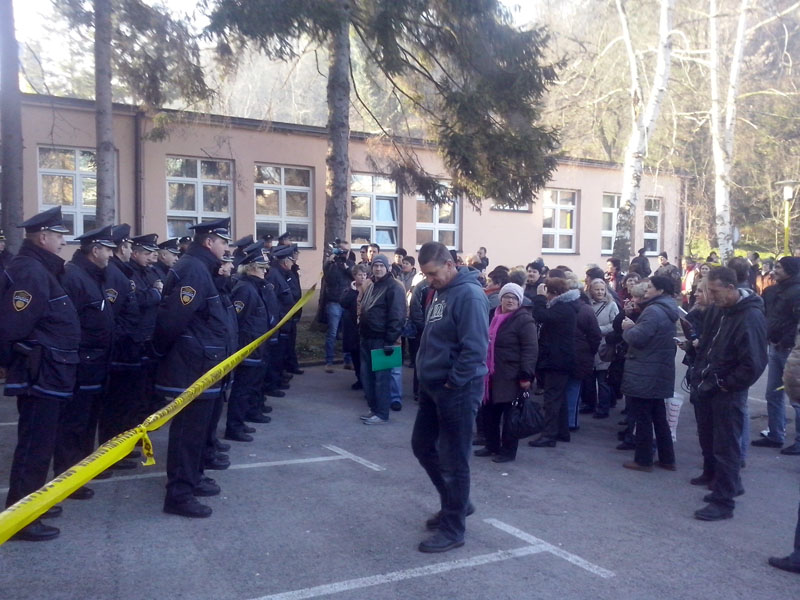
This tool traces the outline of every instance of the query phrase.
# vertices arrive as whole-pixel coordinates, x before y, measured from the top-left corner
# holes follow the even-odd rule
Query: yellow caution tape
[[[316,287],[315,283],[273,328],[205,373],[172,402],[143,421],[140,425],[117,436],[102,445],[92,454],[37,490],[0,513],[0,546],[20,530],[35,520],[52,506],[58,503],[130,453],[141,439],[145,466],[155,464],[153,447],[147,433],[163,427],[188,404],[234,369],[263,343],[271,337],[305,305],[313,295]]]

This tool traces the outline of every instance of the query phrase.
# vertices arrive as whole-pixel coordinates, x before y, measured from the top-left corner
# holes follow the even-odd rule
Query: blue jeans
[[[420,382],[420,392],[419,407],[413,430],[411,444],[415,456],[425,470],[440,495],[441,507],[440,532],[451,540],[460,541],[464,539],[466,511],[469,502],[470,486],[470,473],[469,462],[472,446],[472,427],[478,407],[483,395],[484,377],[476,377],[460,388],[448,389],[441,383]]]
[[[372,370],[371,350],[376,349],[383,349],[385,342],[381,339],[361,338],[361,379],[369,409],[380,418],[385,420],[389,418],[392,378],[393,369],[377,371]]]
[[[784,398],[784,391],[776,389],[783,386],[782,379],[785,366],[790,350],[780,350],[775,344],[770,343],[768,349],[768,371],[765,398],[767,402],[768,424],[769,431],[767,437],[773,441],[783,443],[785,438],[785,430],[786,422]]]
[[[396,402],[402,405],[402,367],[396,367],[391,369],[390,392],[390,403]]]
[[[328,325],[325,341],[325,360],[327,364],[333,363],[334,359],[336,338],[341,327],[341,322],[344,310],[342,306],[337,302],[328,302],[325,307]],[[344,362],[347,364],[351,363],[350,353],[344,351]]]
[[[567,417],[569,429],[576,429],[579,425],[578,421],[579,407],[579,402],[581,394],[581,388],[582,380],[571,376],[570,375],[565,392],[567,403],[568,416]]]
[[[795,444],[800,445],[800,403],[792,400],[791,405],[795,412]]]

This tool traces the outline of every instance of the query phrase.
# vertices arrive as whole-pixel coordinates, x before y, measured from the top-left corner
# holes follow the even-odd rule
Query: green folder
[[[392,354],[387,356],[382,348],[371,350],[372,371],[377,371],[386,370],[402,366],[402,350],[400,345],[396,346],[393,346],[393,350]]]

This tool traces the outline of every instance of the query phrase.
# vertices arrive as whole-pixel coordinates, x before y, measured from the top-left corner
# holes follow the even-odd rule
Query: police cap
[[[21,228],[25,228],[26,233],[35,233],[41,231],[50,231],[64,234],[69,233],[69,229],[64,224],[60,205],[39,213],[16,227]]]
[[[159,250],[166,250],[173,254],[179,254],[180,252],[178,245],[179,241],[179,238],[171,238],[157,245]]]
[[[74,238],[76,241],[80,242],[81,246],[88,246],[98,244],[110,248],[116,248],[117,246],[113,240],[112,231],[113,227],[111,225],[104,227],[95,229]]]
[[[232,239],[229,231],[230,223],[230,217],[209,221],[205,221],[188,227],[193,230],[194,230],[195,234],[213,234],[225,240],[230,241]]]
[[[112,239],[115,244],[119,245],[125,242],[131,242],[130,234],[131,232],[131,228],[129,224],[123,223],[112,228]]]
[[[238,248],[246,248],[254,243],[254,239],[252,235],[248,235],[235,241],[232,245]]]
[[[278,260],[292,257],[294,252],[294,247],[290,245],[281,245],[276,247],[271,250],[271,255],[274,259]]]
[[[268,266],[268,262],[266,258],[263,254],[260,247],[254,249],[242,256],[237,259],[236,263],[236,267],[252,263]]]
[[[140,247],[148,251],[154,252],[158,250],[158,235],[154,233],[150,234],[147,234],[135,237],[131,240],[134,247]]]

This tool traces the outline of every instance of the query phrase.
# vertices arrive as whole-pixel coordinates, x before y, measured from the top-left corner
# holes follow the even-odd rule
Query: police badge
[[[190,286],[183,286],[180,290],[180,299],[183,305],[186,306],[192,302],[196,295],[196,290]]]
[[[14,292],[13,299],[13,305],[15,310],[19,312],[27,308],[30,303],[32,299],[32,295],[28,292],[23,290],[19,290]]]
[[[244,308],[246,304],[242,301],[238,300],[233,302],[233,304],[238,315]]]
[[[112,288],[111,288],[104,290],[104,294],[106,298],[109,302],[113,304],[116,300],[118,297],[118,291]]]

